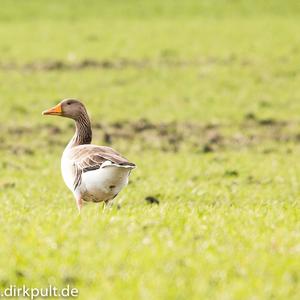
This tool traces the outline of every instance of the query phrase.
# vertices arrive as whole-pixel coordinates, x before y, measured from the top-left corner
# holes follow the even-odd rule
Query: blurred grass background
[[[299,86],[300,40],[299,31],[300,1],[216,1],[72,1],[2,0],[0,14],[0,196],[2,201],[0,263],[0,288],[13,284],[43,287],[49,284],[61,287],[70,284],[79,288],[81,299],[298,299],[300,295],[299,282],[300,225],[299,220],[299,122],[300,100]],[[131,183],[119,197],[119,207],[104,211],[98,206],[87,206],[79,218],[72,196],[63,184],[60,174],[60,156],[73,131],[72,123],[64,119],[42,117],[40,112],[66,97],[77,97],[86,104],[94,126],[94,143],[113,146],[138,165],[138,169],[133,173]],[[160,200],[160,205],[150,205],[144,199],[153,195]]]

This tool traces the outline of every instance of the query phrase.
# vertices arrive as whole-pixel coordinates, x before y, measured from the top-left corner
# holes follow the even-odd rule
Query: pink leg
[[[83,202],[81,196],[78,196],[76,199],[77,209],[78,207],[79,213],[80,214],[82,206],[83,206]]]

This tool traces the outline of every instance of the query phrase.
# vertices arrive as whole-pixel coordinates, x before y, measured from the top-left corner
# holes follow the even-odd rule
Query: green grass
[[[300,110],[299,73],[300,51],[299,22],[300,10],[298,1],[164,1],[76,1],[29,1],[2,1],[0,15],[0,196],[1,202],[0,289],[11,284],[44,287],[50,284],[63,287],[69,284],[78,288],[82,299],[299,299],[300,263],[299,156]],[[40,116],[42,111],[66,97],[81,98],[87,106],[94,125],[94,144],[105,144],[104,133],[112,135],[112,146],[139,166],[132,174],[129,186],[121,193],[112,209],[103,210],[102,206],[88,205],[79,217],[72,196],[63,183],[60,173],[60,156],[73,131],[70,120]],[[149,195],[158,197],[160,205],[150,205],[144,199]],[[89,60],[99,66],[75,67]],[[144,122],[151,125],[151,129],[135,129]]]

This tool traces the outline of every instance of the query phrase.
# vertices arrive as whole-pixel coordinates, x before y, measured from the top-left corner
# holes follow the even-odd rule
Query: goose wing
[[[136,167],[136,165],[130,162],[124,157],[112,148],[104,146],[86,145],[81,145],[73,148],[70,154],[73,162],[75,178],[74,183],[74,190],[79,186],[81,182],[81,178],[83,173],[101,168],[109,167],[109,166],[113,165],[117,167],[128,168],[132,169]]]

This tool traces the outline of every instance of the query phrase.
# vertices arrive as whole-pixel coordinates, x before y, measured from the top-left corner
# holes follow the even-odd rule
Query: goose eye
[[[71,103],[69,102],[67,102],[67,105],[71,105]]]

